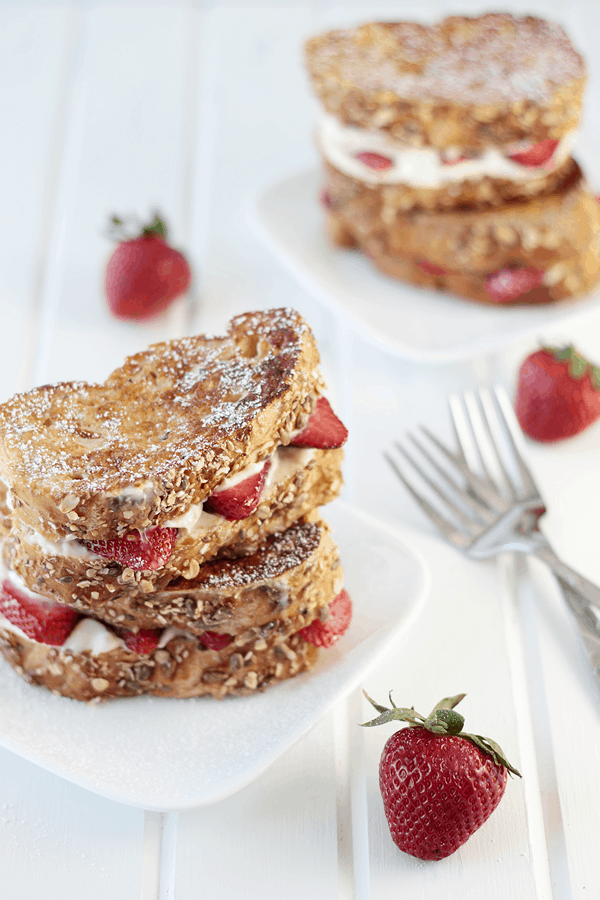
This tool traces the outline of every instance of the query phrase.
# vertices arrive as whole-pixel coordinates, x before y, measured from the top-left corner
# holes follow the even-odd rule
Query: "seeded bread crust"
[[[88,652],[74,653],[32,641],[4,628],[0,619],[0,651],[9,664],[29,683],[43,686],[56,694],[92,703],[109,698],[130,697],[146,694],[177,698],[209,696],[221,699],[228,695],[248,695],[308,670],[316,663],[318,650],[296,633],[287,636],[275,635],[268,642],[263,638],[254,638],[235,646],[231,645],[220,652],[208,650],[192,635],[177,635],[162,648],[150,654],[139,654],[122,647],[96,656]]]
[[[585,293],[596,284],[600,275],[600,205],[590,192],[576,163],[572,161],[567,177],[552,194],[523,202],[513,201],[493,209],[461,209],[439,212],[414,211],[406,213],[393,204],[393,196],[380,186],[370,187],[327,166],[326,190],[331,202],[327,225],[331,240],[339,247],[355,247],[367,254],[384,273],[414,284],[446,290],[483,303],[493,302],[485,287],[485,276],[504,268],[532,266],[544,272],[544,285],[529,295],[524,295],[515,302],[526,304],[552,302]],[[447,271],[445,275],[433,275],[420,269],[419,262],[427,262]]]
[[[44,596],[94,612],[99,617],[122,615],[121,596],[128,615],[132,604],[143,613],[150,607],[158,611],[163,600],[157,599],[157,592],[165,591],[175,581],[181,586],[191,585],[207,561],[217,555],[234,557],[253,554],[269,536],[286,530],[295,522],[336,497],[342,484],[341,467],[343,454],[341,450],[314,450],[308,465],[264,495],[255,513],[243,520],[231,521],[215,516],[215,524],[211,529],[195,537],[182,531],[175,544],[173,555],[165,567],[155,571],[135,572],[115,562],[96,556],[91,559],[48,553],[35,538],[29,526],[15,518],[4,546],[5,567],[14,570],[30,589]]]
[[[107,623],[133,630],[174,626],[199,634],[207,630],[236,634],[241,629],[263,624],[275,618],[286,619],[301,612],[309,618],[297,627],[315,618],[315,610],[333,600],[342,575],[338,550],[331,537],[329,528],[314,511],[283,532],[271,536],[251,555],[233,558],[217,558],[203,564],[195,578],[174,577],[148,591],[143,581],[120,583],[116,577],[97,573],[76,585],[63,583],[49,567],[38,577],[30,578],[30,570],[36,571],[36,560],[28,557],[22,545],[10,538],[5,542],[3,553],[4,567],[18,574],[30,589],[42,595],[66,604]]]
[[[573,161],[569,159],[549,173],[536,172],[536,178],[520,181],[514,181],[486,176],[445,184],[438,188],[416,187],[403,183],[371,185],[339,171],[322,156],[326,184],[343,179],[348,183],[336,185],[336,194],[351,195],[364,189],[377,192],[381,197],[382,208],[405,214],[414,210],[443,211],[465,207],[482,208],[497,207],[514,200],[525,201],[537,196],[545,196],[559,189],[573,171]],[[326,190],[327,201],[335,206],[335,201]]]
[[[206,499],[223,480],[248,465],[268,458],[279,445],[288,445],[293,432],[304,428],[324,387],[318,369],[319,357],[313,335],[299,314],[289,308],[244,314],[232,320],[224,337],[198,336],[157,344],[125,361],[103,384],[69,383],[43,386],[16,396],[0,406],[0,477],[10,489],[16,516],[52,541],[72,533],[82,539],[109,539],[131,530],[160,525]]]
[[[430,26],[413,23],[369,23],[354,29],[331,31],[308,40],[305,49],[306,62],[314,90],[327,111],[344,123],[366,129],[380,129],[409,147],[464,148],[477,150],[527,139],[535,144],[547,138],[559,139],[578,126],[586,75],[583,61],[560,26],[530,16],[516,17],[509,14],[490,14],[477,17],[452,16]]]

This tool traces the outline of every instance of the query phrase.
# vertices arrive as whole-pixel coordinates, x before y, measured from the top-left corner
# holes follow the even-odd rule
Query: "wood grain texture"
[[[429,21],[457,8],[448,0],[367,6],[364,2],[244,3],[224,2],[48,2],[40,5],[0,3],[0,114],[5,138],[0,144],[0,328],[5,344],[0,360],[0,399],[30,384],[65,378],[102,379],[126,354],[187,330],[220,330],[230,316],[248,309],[291,304],[310,320],[319,340],[326,373],[353,434],[345,465],[349,497],[367,512],[415,529],[415,540],[432,567],[435,587],[423,616],[364,686],[382,701],[393,688],[395,700],[426,711],[448,692],[467,691],[463,705],[469,726],[497,738],[525,776],[510,782],[500,808],[478,834],[450,859],[429,865],[400,854],[389,838],[377,785],[378,758],[389,729],[361,730],[369,709],[358,692],[339,706],[252,784],[214,807],[160,818],[96,797],[0,749],[0,846],[4,894],[12,900],[97,900],[198,900],[244,895],[248,900],[317,897],[421,900],[471,898],[491,900],[590,900],[599,889],[600,738],[598,704],[559,593],[549,576],[536,570],[533,587],[520,566],[468,563],[441,542],[381,461],[381,450],[421,421],[448,437],[445,394],[490,379],[512,384],[518,362],[531,347],[522,342],[493,357],[439,367],[395,360],[343,328],[277,264],[257,239],[247,216],[252,196],[264,184],[317,163],[311,137],[315,108],[301,62],[301,42],[317,31],[376,18],[411,18]],[[195,290],[158,322],[132,326],[109,318],[102,291],[102,271],[112,245],[102,233],[112,211],[144,215],[158,205],[171,223],[174,244],[186,248],[195,269]],[[594,501],[600,489],[600,425],[569,445],[527,449],[548,503],[547,533],[567,561],[599,580]],[[545,15],[563,23],[588,61],[590,72],[581,137],[581,158],[600,187],[600,132],[597,121],[600,76],[599,11],[591,1],[506,0],[505,10]],[[600,320],[593,315],[564,335],[559,329],[539,339],[574,340],[600,364]],[[489,8],[477,0],[464,0],[460,12],[475,13]]]

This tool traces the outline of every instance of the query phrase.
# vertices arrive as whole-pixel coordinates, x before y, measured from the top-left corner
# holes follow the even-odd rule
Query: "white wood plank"
[[[0,207],[3,212],[0,222],[0,332],[3,338],[3,351],[0,357],[0,400],[6,399],[17,390],[26,386],[31,364],[29,340],[36,309],[39,304],[49,231],[49,221],[62,143],[62,120],[69,87],[70,46],[74,21],[71,5],[47,7],[2,4],[0,8],[0,118],[3,128],[3,139],[0,143]]]
[[[259,779],[229,799],[198,811],[180,813],[175,895],[181,900],[195,900],[200,894],[204,900],[219,900],[224,897],[244,896],[275,900],[282,897],[298,900],[308,897],[336,897],[338,881],[336,811],[336,778],[333,754],[333,721],[329,716],[287,752]]]
[[[79,64],[65,131],[65,145],[59,181],[40,325],[41,340],[34,380],[102,379],[129,353],[181,331],[181,318],[176,309],[149,324],[119,322],[109,315],[103,292],[103,268],[114,245],[102,235],[111,213],[135,213],[144,219],[155,207],[163,213],[171,227],[171,238],[176,247],[182,241],[181,224],[186,214],[187,173],[183,165],[186,155],[187,78],[189,74],[191,9],[189,5],[160,5],[120,7],[94,6],[85,9],[78,38]]]
[[[312,144],[313,107],[300,57],[303,38],[314,31],[314,17],[310,7],[242,6],[231,9],[221,5],[209,11],[201,41],[202,64],[198,97],[197,166],[195,175],[191,244],[202,252],[200,314],[195,328],[210,331],[220,328],[226,316],[253,308],[291,305],[307,315],[319,337],[325,338],[329,319],[311,297],[307,297],[290,276],[280,268],[254,235],[247,218],[255,193],[268,182],[293,169],[315,163],[316,153]]]
[[[31,900],[38,897],[47,900],[74,900],[80,896],[90,900],[133,900],[140,892],[142,812],[101,798],[41,769],[0,748],[0,854],[4,896],[13,900]]]

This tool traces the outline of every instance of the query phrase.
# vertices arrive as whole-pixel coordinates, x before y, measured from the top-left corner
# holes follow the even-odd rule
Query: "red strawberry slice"
[[[128,632],[124,637],[126,647],[136,653],[141,654],[148,654],[153,652],[158,645],[161,634],[161,629],[141,629],[136,633]]]
[[[316,647],[329,648],[348,630],[352,616],[352,601],[344,588],[335,598],[329,606],[329,617],[326,622],[316,619],[297,633]]]
[[[85,542],[86,546],[92,551],[103,557],[117,562],[124,566],[137,571],[143,571],[156,570],[165,566],[171,557],[178,531],[174,528],[162,528],[156,527],[140,532],[134,531],[121,538],[117,538],[106,540],[96,540]]]
[[[494,301],[500,303],[511,302],[531,290],[542,285],[544,272],[532,267],[510,268],[500,270],[486,277],[486,290]]]
[[[551,159],[560,141],[551,139],[546,139],[538,143],[529,147],[524,150],[509,154],[509,158],[521,165],[534,168],[543,166]]]
[[[429,274],[436,276],[441,276],[447,274],[447,270],[427,260],[421,260],[417,262],[419,267]]]
[[[380,154],[372,152],[362,152],[358,154],[357,153],[355,158],[373,170],[383,171],[392,167],[393,161],[389,158]]]
[[[306,426],[291,442],[291,446],[301,446],[319,449],[332,449],[342,447],[348,436],[347,429],[333,411],[327,399],[322,397],[317,400],[316,407]]]
[[[210,631],[202,633],[200,640],[206,647],[206,648],[217,652],[227,647],[233,639],[232,635],[219,633]]]
[[[519,367],[515,400],[515,413],[521,427],[529,437],[542,442],[554,442],[579,434],[600,418],[600,368],[590,363],[572,345],[564,348],[545,347],[529,355]]]
[[[246,518],[254,512],[258,506],[271,461],[267,460],[260,472],[247,478],[230,488],[215,492],[204,502],[204,510],[221,515],[226,519],[232,521]]]
[[[0,613],[9,621],[18,627],[30,638],[40,643],[56,646],[62,645],[73,629],[80,616],[75,610],[68,606],[42,597],[32,597],[20,591],[6,579],[0,587]]]

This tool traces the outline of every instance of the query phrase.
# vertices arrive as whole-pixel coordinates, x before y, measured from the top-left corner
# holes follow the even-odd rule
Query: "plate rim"
[[[133,791],[125,796],[120,792],[111,792],[105,785],[91,782],[89,777],[79,771],[68,771],[51,759],[44,761],[27,747],[20,747],[6,741],[6,737],[0,730],[0,747],[79,787],[115,802],[149,811],[172,812],[196,809],[219,802],[238,792],[264,773],[273,763],[319,723],[330,710],[350,694],[390,651],[394,644],[402,639],[411,628],[421,614],[428,598],[432,580],[429,567],[421,552],[411,540],[411,530],[378,518],[339,499],[334,502],[335,508],[354,516],[373,529],[389,534],[413,560],[417,582],[416,592],[405,618],[394,627],[378,646],[378,654],[372,654],[365,664],[346,678],[341,686],[328,697],[314,718],[309,718],[302,723],[302,727],[274,746],[254,768],[250,767],[242,776],[234,776],[229,783],[211,793],[173,802],[146,802],[141,795],[143,790]],[[8,662],[0,658],[0,664],[10,668]],[[43,691],[42,687],[26,685],[31,689]],[[117,699],[110,703],[120,703]]]
[[[553,321],[521,326],[514,333],[493,335],[484,336],[472,351],[472,340],[459,347],[437,350],[426,350],[417,348],[398,340],[391,341],[376,328],[354,311],[345,308],[332,292],[306,267],[299,262],[290,251],[286,242],[281,241],[266,223],[262,208],[269,195],[289,183],[313,176],[317,178],[320,167],[314,166],[293,169],[275,179],[265,181],[247,193],[247,218],[255,234],[261,242],[293,275],[303,288],[332,312],[342,318],[349,327],[376,347],[394,355],[399,358],[426,364],[441,365],[463,362],[474,358],[499,352],[516,341],[526,339],[545,329],[552,329],[558,326],[576,324],[600,313],[600,286],[596,289],[598,296],[585,296],[571,302],[565,300],[564,313]],[[580,304],[593,299],[595,304],[581,308]],[[469,303],[456,295],[453,299],[461,303]],[[551,309],[559,310],[560,306],[556,303]],[[454,297],[444,293],[443,297]]]

